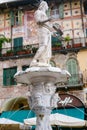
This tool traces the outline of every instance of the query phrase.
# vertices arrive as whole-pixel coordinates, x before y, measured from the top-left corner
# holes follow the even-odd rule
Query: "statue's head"
[[[46,1],[42,1],[39,6],[40,11],[41,10],[43,10],[47,11],[48,9],[48,5]]]

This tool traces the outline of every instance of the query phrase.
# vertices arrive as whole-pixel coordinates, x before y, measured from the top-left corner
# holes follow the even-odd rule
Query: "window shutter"
[[[10,85],[16,85],[16,83],[14,79],[14,76],[17,71],[17,67],[13,67],[15,68],[10,68]]]
[[[14,41],[14,50],[17,51],[22,49],[23,43],[23,38],[21,37],[17,38],[15,38]]]
[[[59,18],[64,18],[64,6],[62,2],[59,6]]]
[[[58,38],[52,36],[52,45],[56,44],[58,42]]]
[[[18,12],[18,22],[20,26],[22,23],[22,11],[20,9]]]
[[[14,79],[14,75],[17,71],[17,67],[12,67],[14,68],[8,68],[3,70],[3,84],[4,86],[15,85],[16,83]]]
[[[72,59],[68,60],[67,64],[67,68],[70,73],[73,74],[77,74],[77,70],[78,72],[77,67],[77,63],[75,59]]]
[[[67,63],[67,70],[70,72],[71,76],[69,79],[69,84],[77,84],[78,82],[78,70],[77,61],[74,59],[69,59]]]
[[[14,12],[12,10],[10,13],[11,25],[12,27],[15,23],[15,19]]]
[[[59,35],[57,38],[52,36],[52,46],[57,45],[62,46],[61,40],[58,39]]]
[[[87,36],[87,28],[86,30],[86,38]]]
[[[4,69],[3,72],[3,85],[6,86],[7,77],[6,73],[6,69]]]
[[[47,12],[47,16],[50,17],[50,15],[51,9],[49,8]]]
[[[6,86],[10,85],[10,69],[4,69],[3,72],[3,85]]]
[[[21,47],[23,46],[23,38],[21,37],[19,38],[18,39],[18,46]]]

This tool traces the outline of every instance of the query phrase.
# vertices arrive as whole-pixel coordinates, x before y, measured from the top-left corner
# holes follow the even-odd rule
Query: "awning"
[[[22,123],[15,121],[14,121],[10,119],[4,118],[0,118],[0,125],[3,124],[17,124],[22,125]]]
[[[19,2],[24,1],[24,0],[4,0],[0,0],[0,4],[9,3],[15,2]],[[29,0],[25,0],[25,1],[27,1]]]
[[[0,7],[4,9],[8,8],[17,7],[21,6],[30,5],[31,8],[33,6],[35,9],[36,5],[37,3],[38,5],[38,1],[36,0],[31,1],[33,0],[0,0]]]
[[[56,125],[66,127],[82,127],[87,125],[87,121],[85,120],[79,119],[74,117],[68,116],[61,114],[57,113],[55,114],[51,114],[50,117],[50,124],[52,125]],[[32,118],[30,119],[26,119],[24,120],[24,124],[27,125],[31,126],[36,125],[36,118]]]
[[[11,129],[12,130],[21,130],[21,129],[24,125],[25,124],[15,121],[5,118],[0,118],[0,130],[2,129],[7,130]]]
[[[5,3],[7,3],[16,1],[18,0],[0,0],[0,4]]]
[[[22,110],[18,111],[6,111],[2,112],[1,116],[0,117],[1,118],[5,118],[13,120],[18,122],[23,123],[24,119],[29,118],[35,117],[35,113],[33,111],[29,110]]]
[[[23,110],[17,111],[19,110],[16,111],[6,111],[2,112],[0,118],[5,118],[13,120],[19,122],[23,123],[24,121],[24,119],[30,118],[28,119],[36,117],[35,113],[31,110]],[[84,120],[84,108],[80,108],[74,109],[76,108],[71,108],[69,109],[56,109],[52,110],[52,113],[50,114],[57,114],[57,113],[68,116],[78,118],[82,120]]]

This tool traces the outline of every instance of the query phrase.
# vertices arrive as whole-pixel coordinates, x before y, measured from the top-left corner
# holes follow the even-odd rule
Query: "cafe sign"
[[[67,108],[68,106],[68,108],[71,107],[83,107],[84,105],[81,100],[77,97],[73,95],[69,94],[60,94],[59,97],[60,95],[60,99],[58,103],[58,108],[62,108],[63,107]]]

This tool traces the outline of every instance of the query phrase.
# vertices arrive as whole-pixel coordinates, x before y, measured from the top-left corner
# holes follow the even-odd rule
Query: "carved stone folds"
[[[36,113],[37,117],[36,124],[36,130],[52,130],[50,125],[49,122],[50,115],[51,111],[54,107],[57,107],[57,103],[59,99],[58,93],[57,95],[55,92],[56,88],[55,84],[58,83],[63,82],[61,81],[66,82],[68,77],[69,77],[69,73],[66,71],[61,70],[60,68],[52,67],[31,67],[24,71],[18,72],[19,73],[15,74],[15,78],[17,81],[17,82],[21,83],[25,83],[29,85],[30,85],[30,94],[28,98],[29,100],[29,104],[32,110]]]

